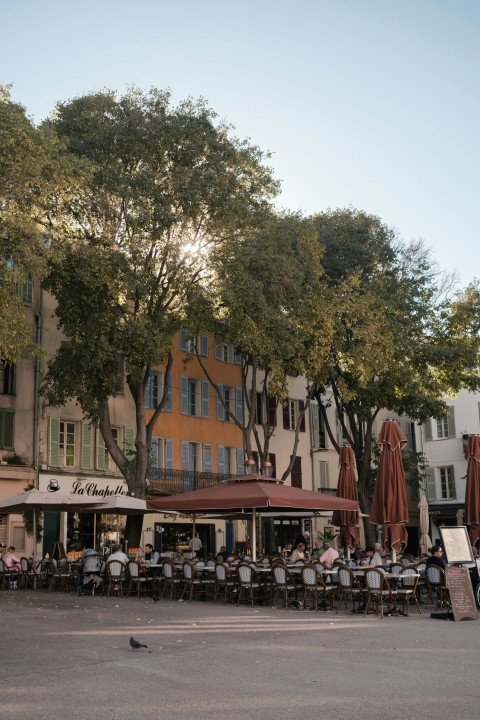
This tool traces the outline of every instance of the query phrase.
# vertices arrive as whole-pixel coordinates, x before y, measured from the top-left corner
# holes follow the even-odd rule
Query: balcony
[[[170,495],[178,493],[187,492],[216,485],[235,476],[231,474],[226,474],[156,468],[151,468],[147,476],[149,484],[148,489],[148,495]]]

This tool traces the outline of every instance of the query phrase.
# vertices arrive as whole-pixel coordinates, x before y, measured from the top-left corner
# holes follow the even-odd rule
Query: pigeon
[[[137,641],[132,637],[130,637],[130,646],[134,649],[147,648],[148,650],[148,646]]]

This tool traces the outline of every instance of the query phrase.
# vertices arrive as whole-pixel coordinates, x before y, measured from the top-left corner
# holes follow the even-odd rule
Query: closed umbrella
[[[429,515],[427,498],[424,494],[419,501],[418,506],[420,513],[419,517],[420,535],[419,545],[421,554],[423,555],[427,555],[429,550],[432,547],[432,543],[428,533],[429,529]]]
[[[336,495],[345,498],[358,502],[358,490],[355,472],[355,458],[353,450],[350,445],[340,447],[339,460],[340,467]],[[357,527],[359,519],[359,515],[358,510],[334,510],[332,518],[332,524],[340,528],[340,545],[348,552],[355,547],[357,540]]]
[[[467,463],[467,476],[465,498],[465,522],[469,527],[470,538],[472,545],[476,545],[480,539],[480,435],[469,435],[467,443],[466,455]]]
[[[381,453],[371,511],[371,522],[383,526],[383,540],[385,549],[393,552],[393,556],[407,545],[408,535],[404,523],[408,521],[408,509],[404,471],[401,453],[402,448],[406,445],[407,439],[396,421],[388,420],[383,423],[378,442],[381,447]]]

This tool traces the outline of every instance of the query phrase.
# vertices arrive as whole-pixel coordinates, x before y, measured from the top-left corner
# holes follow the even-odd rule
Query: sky
[[[222,119],[235,126],[234,134],[272,153],[268,162],[283,187],[276,206],[309,214],[347,206],[378,216],[406,242],[423,238],[440,270],[456,271],[461,287],[480,276],[479,260],[480,90],[480,0],[0,0],[0,83],[13,83],[12,98],[23,105],[36,123],[49,116],[57,102],[108,88],[122,93],[130,87],[170,89],[175,103],[189,96],[205,98]]]

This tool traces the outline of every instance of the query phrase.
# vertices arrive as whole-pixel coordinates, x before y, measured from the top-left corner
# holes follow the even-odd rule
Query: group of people
[[[299,560],[309,559],[314,557],[319,558],[326,567],[331,567],[339,557],[339,552],[335,549],[330,541],[324,540],[323,542],[319,540],[315,541],[312,550],[309,550],[310,542],[310,534],[307,530],[297,535],[293,546],[287,546],[285,555],[289,555],[289,561],[293,563]],[[359,545],[351,555],[360,565],[367,565],[373,567],[383,565],[385,561],[385,555],[380,543],[376,543],[372,546],[363,547]]]

